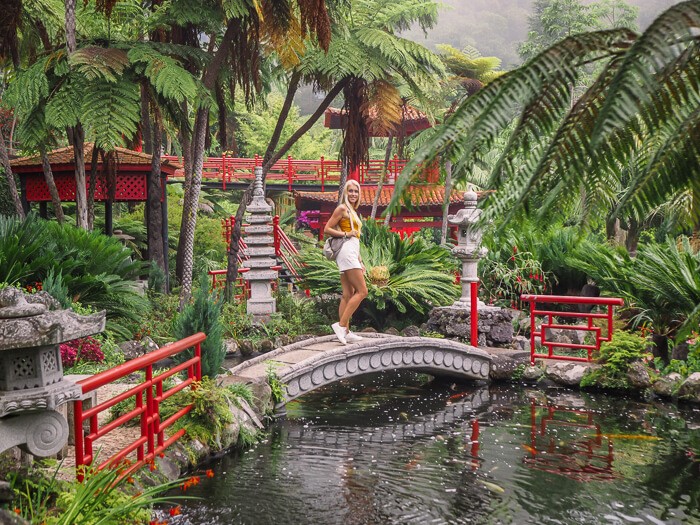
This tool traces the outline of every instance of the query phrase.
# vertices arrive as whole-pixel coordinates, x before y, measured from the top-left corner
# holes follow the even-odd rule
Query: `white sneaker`
[[[345,337],[346,341],[351,343],[358,342],[364,339],[360,336],[350,331],[348,331]]]
[[[339,322],[337,322],[333,324],[332,323],[331,327],[339,341],[344,345],[348,344],[347,343],[346,336],[346,332],[345,328],[340,325]]]

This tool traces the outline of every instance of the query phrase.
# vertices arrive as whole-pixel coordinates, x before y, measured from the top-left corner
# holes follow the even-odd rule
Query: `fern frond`
[[[135,45],[128,52],[128,60],[133,64],[143,66],[143,73],[158,93],[167,98],[179,102],[187,99],[191,99],[195,96],[197,89],[192,74],[183,68],[178,61],[159,52],[150,45]]]
[[[94,46],[87,46],[77,50],[69,56],[69,63],[74,66],[89,80],[103,79],[110,82],[116,82],[119,76],[123,74],[124,70],[129,64],[129,60],[127,54],[123,50],[115,48],[105,48]]]
[[[140,93],[137,85],[123,78],[116,82],[110,82],[103,80],[91,83],[84,97],[82,109],[82,121],[91,129],[95,139],[95,145],[109,151],[124,144],[123,136],[134,136],[141,118]]]

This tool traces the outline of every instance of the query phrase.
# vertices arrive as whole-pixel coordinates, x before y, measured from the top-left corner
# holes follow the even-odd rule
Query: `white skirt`
[[[360,257],[360,243],[358,237],[353,237],[344,242],[336,259],[340,272],[352,269],[360,269],[362,268],[359,257]]]

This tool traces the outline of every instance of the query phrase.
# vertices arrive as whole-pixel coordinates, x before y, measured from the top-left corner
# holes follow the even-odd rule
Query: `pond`
[[[397,373],[361,377],[319,390],[289,404],[287,418],[272,424],[265,440],[249,450],[224,456],[212,466],[215,474],[187,492],[203,499],[182,504],[182,515],[171,523],[193,524],[413,524],[436,523],[473,524],[553,524],[700,523],[700,409],[665,403],[577,392],[560,388],[546,389],[522,386],[483,386],[429,380],[425,375]]]

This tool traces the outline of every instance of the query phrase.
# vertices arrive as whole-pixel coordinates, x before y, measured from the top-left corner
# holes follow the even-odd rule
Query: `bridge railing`
[[[521,301],[528,303],[530,311],[531,347],[531,363],[534,364],[536,358],[541,358],[587,362],[592,360],[592,352],[600,349],[601,342],[611,340],[613,333],[613,311],[615,306],[624,306],[624,300],[619,298],[536,295],[524,294],[520,296]],[[593,343],[571,343],[550,341],[546,339],[549,328],[572,331],[583,331],[593,334]],[[606,312],[596,312],[566,311],[546,309],[539,309],[537,304],[578,305],[586,305],[591,308],[600,307],[604,308]],[[570,355],[554,354],[554,347],[586,351],[586,357]],[[555,322],[555,318],[583,319],[586,324],[562,324]],[[606,335],[602,334],[601,326],[594,326],[594,319],[603,319],[607,321]],[[542,347],[548,348],[546,354],[536,352],[536,342],[538,337]],[[537,329],[537,320],[540,316],[544,318]]]
[[[323,157],[308,160],[298,159],[289,156],[285,159],[280,159],[268,171],[265,181],[280,184],[287,184],[289,192],[297,184],[315,183],[321,185],[321,190],[325,191],[326,184],[337,186],[341,178],[342,162],[338,160],[330,160]],[[204,181],[220,182],[223,190],[232,183],[249,182],[254,179],[254,168],[262,165],[262,158],[258,156],[247,158],[233,157],[224,155],[220,157],[208,157],[203,161],[202,177]],[[357,178],[361,184],[377,184],[384,169],[384,160],[372,159],[357,167]],[[392,185],[408,163],[408,159],[401,159],[395,154],[388,164],[384,181],[388,185]],[[431,164],[424,169],[421,177],[425,182],[437,183],[439,179],[439,169],[437,164]],[[181,157],[165,155],[161,159],[182,163]],[[170,180],[184,178],[184,171],[178,170]]]
[[[121,474],[123,478],[150,461],[185,434],[185,429],[179,430],[166,439],[165,432],[175,422],[193,409],[193,405],[187,405],[161,422],[160,405],[165,399],[186,388],[194,388],[194,383],[201,380],[201,344],[207,337],[201,332],[82,380],[78,382],[84,395],[139,371],[144,372],[144,380],[126,391],[92,407],[84,407],[83,400],[74,401],[74,416],[76,471],[78,480],[83,481],[84,466],[91,465],[95,458],[95,442],[116,429],[124,426],[134,419],[138,419],[140,426],[138,437],[101,463],[97,468],[120,467],[130,454],[136,451],[136,461],[130,463]],[[130,398],[134,399],[135,407],[107,424],[100,425],[99,416],[117,404]],[[154,363],[184,352],[193,347],[193,357],[154,376]],[[164,389],[164,380],[184,371],[188,377],[172,388]],[[84,424],[89,421],[89,431],[84,433]]]

